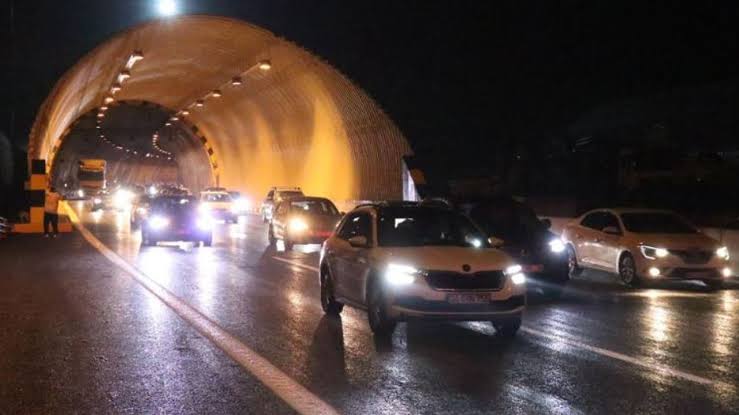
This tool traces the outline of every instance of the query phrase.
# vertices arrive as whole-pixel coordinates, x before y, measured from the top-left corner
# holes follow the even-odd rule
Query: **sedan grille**
[[[449,271],[428,271],[426,278],[428,283],[433,289],[456,290],[497,290],[502,288],[505,278],[505,274],[501,271],[483,271],[472,273],[464,273]]]
[[[705,264],[709,262],[713,255],[713,251],[697,250],[677,250],[671,249],[670,253],[677,256],[681,258],[684,263],[689,264]]]

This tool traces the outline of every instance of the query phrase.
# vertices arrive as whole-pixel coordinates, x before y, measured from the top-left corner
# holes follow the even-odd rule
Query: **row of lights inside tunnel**
[[[102,122],[106,113],[115,102],[115,95],[121,91],[125,83],[131,76],[131,71],[137,62],[144,58],[143,52],[139,51],[134,51],[129,57],[123,69],[119,72],[103,100],[103,102],[98,111],[96,121],[96,129],[100,131],[99,137],[104,142],[112,146],[115,151],[124,151],[129,154],[136,156],[140,155],[146,158],[163,159],[170,161],[174,160],[171,153],[162,150],[156,145],[155,149],[165,154],[164,156],[150,153],[144,153],[140,154],[138,150],[127,148],[120,144],[112,142],[103,132]]]
[[[271,60],[260,60],[255,64],[248,68],[219,87],[207,93],[201,98],[197,99],[193,102],[178,111],[166,121],[162,127],[153,133],[152,138],[152,145],[154,149],[170,157],[172,153],[166,151],[161,148],[159,144],[160,134],[160,130],[172,127],[174,123],[184,119],[191,114],[191,110],[195,110],[203,108],[209,99],[217,99],[223,97],[223,91],[228,87],[238,87],[242,85],[246,76],[253,70],[259,70],[263,72],[269,71],[272,67]]]

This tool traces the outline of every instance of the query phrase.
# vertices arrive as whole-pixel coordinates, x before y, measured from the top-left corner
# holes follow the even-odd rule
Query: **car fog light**
[[[655,267],[650,267],[652,268],[649,268],[648,272],[651,277],[657,277],[661,275],[661,272],[659,268]]]

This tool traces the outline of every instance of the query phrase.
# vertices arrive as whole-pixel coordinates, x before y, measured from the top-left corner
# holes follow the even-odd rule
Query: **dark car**
[[[282,240],[287,250],[291,250],[294,244],[321,244],[330,236],[342,216],[335,206],[329,199],[316,197],[296,197],[281,202],[277,205],[269,227],[269,240],[272,245],[278,240]]]
[[[158,242],[177,241],[201,242],[206,246],[212,246],[212,233],[213,219],[206,213],[200,213],[197,199],[191,196],[161,196],[151,200],[148,214],[141,224],[142,246],[155,246]]]
[[[556,296],[560,294],[564,284],[569,280],[568,263],[565,247],[560,238],[549,230],[550,224],[548,220],[540,220],[530,207],[511,198],[500,198],[477,203],[469,210],[469,216],[489,235],[499,240],[496,245],[517,260],[523,267],[531,286],[538,287],[552,295]]]

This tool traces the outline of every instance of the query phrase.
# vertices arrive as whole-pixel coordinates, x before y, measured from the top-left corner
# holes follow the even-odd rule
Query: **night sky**
[[[644,1],[630,3],[582,1],[543,2],[451,1],[389,1],[177,0],[184,12],[224,15],[248,21],[295,42],[326,59],[361,86],[388,112],[420,153],[443,149],[463,158],[472,148],[493,151],[496,143],[515,141],[537,144],[553,136],[567,136],[570,126],[591,110],[623,100],[634,100],[679,90],[723,89],[722,85],[736,85],[739,79],[738,16],[736,2],[715,3],[697,2],[690,6]],[[9,131],[11,105],[16,109],[15,129],[10,135],[18,145],[24,146],[36,111],[58,78],[84,54],[120,30],[156,17],[155,0],[75,0],[37,1],[15,0],[16,42],[3,41],[2,94],[0,131]],[[738,97],[697,94],[724,112],[736,103]],[[4,0],[2,36],[8,40],[10,0]],[[739,139],[727,140],[727,147],[739,147]],[[692,100],[692,94],[682,94],[680,99]],[[704,128],[724,128],[714,122]],[[703,128],[701,120],[695,121],[696,128]],[[11,64],[14,52],[16,67]]]

